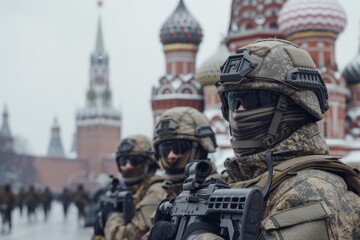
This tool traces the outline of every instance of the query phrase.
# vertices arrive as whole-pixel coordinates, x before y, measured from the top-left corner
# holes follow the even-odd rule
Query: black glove
[[[158,239],[165,240],[174,240],[176,235],[176,231],[175,227],[171,222],[165,221],[159,221],[155,223],[151,230],[149,235],[148,240],[160,240]]]
[[[95,220],[93,228],[94,228],[94,235],[97,236],[105,236],[104,231],[104,224],[102,224],[101,217],[101,210],[97,215]]]
[[[122,212],[122,207],[121,203],[108,202],[104,202],[101,209],[98,213],[94,224],[94,234],[100,236],[104,236],[104,229],[107,221],[112,212]]]

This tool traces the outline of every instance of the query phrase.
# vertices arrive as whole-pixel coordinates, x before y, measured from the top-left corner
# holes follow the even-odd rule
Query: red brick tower
[[[202,89],[200,84],[194,78],[197,51],[203,35],[202,30],[199,24],[189,12],[184,4],[183,0],[180,0],[178,5],[175,10],[162,26],[160,33],[160,37],[165,55],[166,65],[166,74],[160,78],[158,85],[153,87],[151,101],[154,120],[155,123],[159,115],[170,108],[178,106],[188,106],[193,107],[202,112],[204,109],[204,102]]]
[[[340,76],[335,59],[335,42],[338,35],[344,30],[346,23],[346,15],[342,7],[337,0],[319,1],[297,0],[288,0],[284,5],[279,15],[278,24],[281,31],[289,40],[297,44],[309,52],[322,75],[324,80],[327,85],[329,96],[329,110],[327,111],[323,120],[319,122],[320,130],[328,141],[332,154],[343,155],[346,151],[343,146],[339,146],[338,142],[333,139],[345,139],[345,102],[347,90],[345,81]]]
[[[230,21],[228,31],[228,35],[226,39],[226,43],[230,50],[233,51],[250,43],[260,38],[283,38],[278,28],[277,21],[279,12],[283,4],[287,0],[278,0],[274,1],[264,0],[233,0],[231,8]]]
[[[94,52],[91,54],[90,63],[90,77],[89,88],[86,95],[86,106],[77,112],[76,122],[77,126],[76,141],[76,150],[78,158],[86,158],[89,162],[89,173],[98,174],[104,172],[104,167],[103,160],[113,154],[120,138],[121,122],[121,113],[112,107],[112,98],[109,80],[109,57],[104,47],[100,17],[99,17],[96,43]]]

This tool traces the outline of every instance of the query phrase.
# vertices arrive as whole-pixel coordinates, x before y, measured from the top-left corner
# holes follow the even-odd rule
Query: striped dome
[[[160,31],[160,37],[161,41],[164,45],[168,44],[177,43],[189,43],[199,45],[202,40],[203,35],[202,30],[200,24],[196,20],[189,12],[184,4],[183,0],[180,1],[177,7],[170,17],[169,17],[163,25]]]
[[[346,79],[348,84],[351,84],[360,83],[360,48],[358,54],[358,55],[346,66],[343,72],[343,76],[344,75]]]
[[[346,25],[346,14],[343,8],[337,0],[288,0],[283,6],[279,14],[278,23],[281,32],[286,36],[290,35],[294,33],[306,31],[329,31],[338,34],[343,31]]]
[[[200,67],[196,72],[195,79],[203,86],[212,85],[216,84],[214,83],[219,80],[220,74],[220,66],[222,66],[226,60],[230,53],[224,41],[222,41],[216,50]]]

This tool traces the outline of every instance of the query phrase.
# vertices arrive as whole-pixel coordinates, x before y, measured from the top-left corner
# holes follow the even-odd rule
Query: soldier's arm
[[[105,232],[106,239],[140,239],[150,228],[152,224],[151,220],[151,216],[156,210],[158,205],[161,201],[166,195],[165,190],[161,187],[163,183],[156,183],[151,185],[141,201],[137,206],[132,220],[129,224],[125,225],[124,224],[122,213],[112,213],[106,223],[104,232]]]
[[[346,184],[342,178],[336,175],[327,172],[316,170],[306,170],[300,172],[295,176],[283,182],[270,197],[268,201],[265,213],[265,218],[262,222],[263,231],[262,234],[263,239],[281,239],[285,240],[290,239],[294,240],[301,239],[306,239],[310,240],[314,239],[355,239],[359,238],[360,226],[355,224],[360,217],[360,198],[353,193],[348,191]]]

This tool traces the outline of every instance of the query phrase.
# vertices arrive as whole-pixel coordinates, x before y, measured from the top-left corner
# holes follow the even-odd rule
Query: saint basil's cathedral
[[[290,40],[309,52],[322,75],[329,93],[329,109],[326,113],[324,119],[318,122],[320,130],[326,139],[332,155],[344,156],[343,161],[359,167],[360,151],[360,81],[360,54],[339,73],[335,57],[335,41],[346,25],[346,14],[339,2],[335,0],[232,0],[228,32],[208,59],[196,68],[196,57],[204,34],[200,24],[187,8],[183,0],[179,0],[178,5],[160,28],[160,37],[166,62],[165,71],[151,90],[151,105],[154,123],[165,110],[178,106],[191,106],[204,113],[216,134],[219,151],[212,157],[220,167],[224,159],[232,155],[228,123],[222,118],[219,99],[214,85],[219,78],[220,68],[230,53],[260,38],[278,38]],[[121,136],[121,113],[112,107],[111,87],[109,77],[109,56],[103,43],[101,19],[99,18],[95,48],[90,57],[90,78],[85,107],[77,112],[76,121],[76,131],[74,145],[75,158],[65,157],[60,137],[60,127],[56,119],[51,130],[51,138],[48,149],[48,155],[43,157],[20,155],[13,152],[13,141],[8,120],[8,110],[4,108],[2,125],[0,131],[0,154],[14,159],[18,166],[29,166],[23,163],[25,158],[28,165],[31,161],[32,175],[22,180],[22,185],[31,181],[42,187],[47,185],[58,191],[64,186],[82,183],[89,188],[93,187],[99,175],[103,173],[117,174],[113,152]]]

